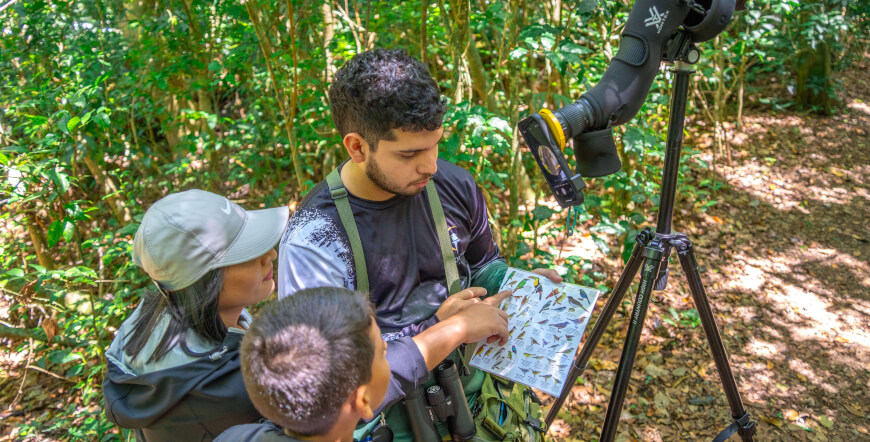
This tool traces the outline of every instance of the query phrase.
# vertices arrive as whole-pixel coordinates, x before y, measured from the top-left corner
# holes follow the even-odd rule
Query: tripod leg
[[[606,328],[622,301],[624,295],[630,286],[643,260],[641,253],[653,235],[648,228],[637,235],[637,240],[634,246],[630,257],[604,307],[580,352],[576,357],[569,372],[561,394],[551,406],[545,419],[545,428],[549,428],[564,403],[577,379],[585,369],[593,351],[596,347]]]
[[[664,256],[664,248],[662,242],[655,237],[644,249],[644,258],[642,267],[641,280],[632,312],[631,321],[618,367],[613,388],[608,406],[600,440],[609,442],[614,440],[629,381],[649,302],[649,298],[657,277],[659,267]]]
[[[690,289],[710,347],[725,394],[729,403],[734,424],[719,435],[725,438],[729,437],[736,430],[744,441],[751,441],[755,430],[755,422],[750,421],[750,417],[745,410],[729,363],[728,358],[710,307],[709,302],[699,275],[698,268],[691,243],[685,235],[677,234],[672,242],[677,250],[681,265],[687,277]],[[730,428],[730,434],[726,434]]]

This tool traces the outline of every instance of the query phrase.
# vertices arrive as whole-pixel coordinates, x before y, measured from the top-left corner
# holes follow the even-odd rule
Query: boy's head
[[[362,294],[342,288],[326,287],[300,291],[296,294],[264,306],[247,332],[242,344],[242,371],[246,387],[254,406],[264,417],[300,436],[327,434],[344,414],[355,423],[359,418],[370,419],[384,397],[389,383],[390,369],[385,357],[386,347],[374,318],[371,306]]]
[[[401,50],[376,49],[357,54],[338,70],[329,89],[329,97],[334,121],[352,160],[362,166],[368,179],[380,189],[390,194],[412,196],[420,193],[437,170],[438,144],[443,133],[442,124],[446,106],[436,83],[422,63]]]

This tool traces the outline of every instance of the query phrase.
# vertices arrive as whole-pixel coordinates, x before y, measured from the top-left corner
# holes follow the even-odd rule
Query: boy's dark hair
[[[376,150],[380,139],[393,140],[392,128],[414,132],[435,130],[442,126],[446,105],[440,94],[437,84],[429,73],[425,65],[402,50],[373,49],[356,55],[344,64],[336,73],[328,93],[334,122],[341,136],[354,132],[358,133],[370,144],[372,151]]]
[[[303,290],[282,300],[272,302],[264,306],[253,321],[243,340],[241,368],[247,390],[254,406],[267,419],[301,436],[319,435],[328,432],[336,422],[342,405],[355,389],[371,380],[371,366],[374,359],[374,344],[370,336],[373,318],[373,311],[367,299],[361,294],[344,288],[323,287]]]

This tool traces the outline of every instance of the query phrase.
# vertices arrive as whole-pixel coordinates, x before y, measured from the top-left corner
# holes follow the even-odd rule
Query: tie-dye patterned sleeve
[[[279,246],[278,281],[278,295],[280,299],[306,288],[333,286],[355,289],[354,269],[352,263],[352,257],[346,235],[341,227],[336,225],[330,217],[316,208],[300,208],[291,218]]]

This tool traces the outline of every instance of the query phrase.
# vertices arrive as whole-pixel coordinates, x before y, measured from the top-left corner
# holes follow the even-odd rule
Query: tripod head
[[[692,64],[699,60],[700,53],[693,43],[707,41],[722,32],[729,23],[735,10],[743,10],[744,0],[695,0],[637,0],[629,15],[618,51],[599,83],[575,102],[555,111],[544,109],[521,120],[518,127],[559,204],[564,207],[580,205],[584,199],[582,191],[585,187],[582,177],[601,177],[617,172],[621,167],[612,132],[612,127],[626,123],[636,115],[648,94],[660,63],[682,61]],[[572,171],[562,152],[568,139],[573,139],[577,171]]]

